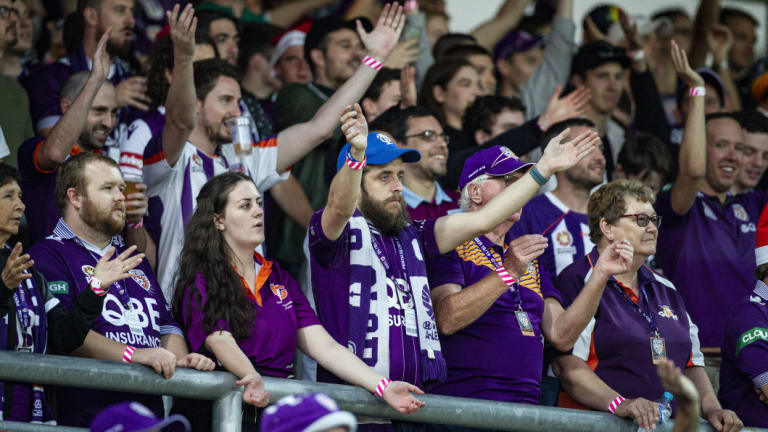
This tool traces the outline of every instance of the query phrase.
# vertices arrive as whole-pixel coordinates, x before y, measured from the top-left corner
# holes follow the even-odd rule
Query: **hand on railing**
[[[174,373],[176,364],[176,356],[170,351],[164,348],[140,348],[135,350],[132,357],[132,363],[137,363],[152,367],[158,374],[162,374],[166,379],[172,377]]]
[[[384,390],[382,397],[392,408],[399,412],[408,414],[416,412],[420,408],[426,405],[425,403],[415,398],[411,393],[421,394],[425,394],[421,389],[411,384],[401,381],[392,381]]]
[[[260,408],[266,407],[269,402],[269,393],[265,391],[264,381],[258,373],[257,373],[247,375],[240,380],[236,382],[237,385],[244,386],[243,399],[244,402]]]
[[[201,354],[195,353],[190,353],[176,362],[176,366],[185,368],[194,369],[201,371],[211,371],[215,369],[215,365],[214,361],[207,357]]]

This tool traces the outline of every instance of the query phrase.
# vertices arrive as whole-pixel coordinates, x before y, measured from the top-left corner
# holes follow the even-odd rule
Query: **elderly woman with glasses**
[[[629,242],[635,251],[629,271],[609,278],[596,313],[570,352],[558,356],[553,362],[553,369],[562,381],[564,390],[559,401],[560,407],[583,408],[611,412],[618,416],[631,418],[648,431],[655,427],[660,415],[657,400],[661,399],[665,390],[656,372],[656,364],[668,359],[679,365],[685,365],[684,372],[694,383],[700,395],[703,414],[717,430],[736,431],[743,425],[734,412],[721,408],[704,369],[704,358],[699,349],[698,330],[687,314],[685,304],[672,283],[645,265],[648,256],[656,253],[657,239],[661,218],[652,208],[655,197],[650,188],[632,180],[617,180],[603,186],[591,196],[588,206],[589,235],[596,247],[586,256],[564,269],[557,278],[556,285],[562,295],[565,306],[574,300],[583,287],[601,253],[615,242]]]

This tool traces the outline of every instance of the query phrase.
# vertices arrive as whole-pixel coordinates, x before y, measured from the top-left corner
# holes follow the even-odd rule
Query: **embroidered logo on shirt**
[[[69,294],[69,287],[67,281],[49,281],[47,285],[49,292],[53,294]]]
[[[759,327],[755,327],[743,333],[739,336],[737,349],[736,350],[736,355],[744,348],[748,345],[752,343],[760,341],[764,341],[768,342],[768,329]]]
[[[193,162],[197,165],[200,166],[202,166],[202,159],[197,154],[193,154],[192,157]]]
[[[129,271],[133,280],[140,286],[147,291],[150,292],[151,284],[149,280],[143,271],[136,269],[134,269]]]
[[[94,272],[94,267],[89,265],[84,265],[80,268],[87,277],[93,276]]]
[[[562,231],[561,231],[556,234],[556,239],[558,243],[562,246],[568,246],[572,245],[573,241],[573,239],[570,233],[566,230]]]
[[[734,216],[738,219],[745,222],[749,220],[748,214],[747,213],[743,206],[739,204],[734,204],[733,207]]]
[[[287,296],[287,291],[283,285],[270,283],[270,288],[274,295],[278,297],[279,301],[277,302],[282,302]]]
[[[674,319],[676,321],[678,321],[678,317],[673,311],[670,306],[665,305],[661,305],[661,309],[658,313],[658,315],[662,317]]]

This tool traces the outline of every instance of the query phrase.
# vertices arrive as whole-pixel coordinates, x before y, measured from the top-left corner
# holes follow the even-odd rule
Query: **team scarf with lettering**
[[[47,342],[47,314],[48,306],[44,302],[44,298],[33,277],[24,281],[13,291],[12,300],[14,306],[9,312],[6,318],[0,317],[0,350],[29,351],[42,354],[46,352]],[[30,423],[47,424],[56,424],[52,414],[47,404],[43,387],[39,385],[22,383],[11,383],[0,381],[0,420],[27,420],[25,419],[14,419],[12,413],[4,413],[7,397],[30,397],[30,406],[31,412],[29,417]],[[11,252],[7,245],[0,252],[7,257]],[[15,338],[10,333],[13,328],[16,334]],[[10,325],[14,320],[16,325]],[[16,339],[15,345],[12,339]]]
[[[380,241],[381,234],[357,211],[350,221],[350,229],[355,233],[360,233],[361,238],[357,239],[350,238],[350,243],[355,242],[357,247],[350,245],[349,315],[348,347],[359,357],[375,370],[385,376],[390,377],[390,330],[387,324],[389,313],[387,286],[388,275],[384,265],[373,248],[378,236]],[[422,384],[426,389],[445,380],[447,375],[447,370],[444,358],[441,352],[430,296],[427,274],[420,243],[413,226],[409,225],[397,235],[401,248],[406,281],[410,288],[415,309],[419,346],[419,364]],[[400,262],[387,263],[390,267],[398,268],[402,266]],[[376,320],[369,320],[369,314],[375,315]]]

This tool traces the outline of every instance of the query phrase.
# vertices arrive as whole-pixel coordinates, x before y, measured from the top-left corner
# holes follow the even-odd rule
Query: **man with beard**
[[[20,143],[34,134],[28,110],[29,104],[27,94],[14,77],[0,76],[0,94],[2,98],[3,109],[0,109],[0,159],[15,167],[15,155]],[[0,0],[0,60],[8,56],[12,47],[18,43],[18,25],[19,17],[16,7],[11,0]],[[10,152],[12,157],[8,158]]]
[[[332,336],[377,371],[390,379],[402,380],[426,389],[445,379],[446,365],[442,355],[431,303],[425,260],[450,251],[462,243],[492,230],[519,210],[536,192],[551,174],[569,168],[590,153],[599,139],[592,130],[564,144],[560,144],[571,132],[566,130],[550,142],[537,166],[477,211],[470,213],[457,213],[430,220],[410,222],[402,193],[402,181],[405,175],[405,164],[419,161],[420,155],[416,150],[401,148],[381,133],[369,133],[360,105],[346,109],[341,118],[342,128],[350,143],[343,147],[337,161],[337,173],[332,182],[327,206],[313,215],[309,230],[309,245],[312,285],[319,318]],[[317,375],[319,381],[338,382],[338,378],[319,367]],[[514,286],[514,277],[501,267],[494,269],[504,281]],[[379,385],[386,387],[389,381],[385,380]]]
[[[58,166],[72,155],[83,152],[107,153],[106,141],[115,125],[117,106],[115,87],[106,79],[110,61],[105,49],[109,35],[105,33],[94,56],[94,65],[91,72],[83,71],[70,75],[62,89],[61,110],[63,114],[47,138],[40,136],[34,137],[21,144],[18,160],[27,219],[32,243],[42,239],[51,233],[61,215],[55,203],[51,198],[55,189]],[[127,196],[129,208],[128,231],[129,243],[138,245],[141,251],[146,251],[145,232],[142,221],[147,209],[146,187],[140,184],[138,193]],[[113,154],[112,159],[117,160],[119,154]]]
[[[87,335],[84,344],[72,354],[79,356],[126,363],[134,362],[151,367],[166,378],[171,378],[176,366],[212,371],[214,362],[199,354],[189,354],[183,334],[171,316],[171,312],[144,254],[133,254],[136,247],[126,247],[120,234],[126,222],[125,184],[117,163],[105,156],[89,152],[83,152],[67,160],[59,169],[55,193],[55,200],[62,215],[51,235],[31,248],[29,252],[37,268],[49,282],[49,289],[67,309],[74,307],[75,300],[81,292],[91,289],[105,296],[102,312]],[[59,387],[56,393],[59,425],[87,427],[94,416],[106,406],[125,401],[137,401],[147,406],[158,416],[164,415],[161,396]]]
[[[549,272],[549,279],[553,281],[562,270],[576,260],[587,254],[594,246],[589,237],[589,227],[587,217],[587,207],[591,189],[603,182],[606,162],[603,153],[597,150],[571,168],[556,175],[557,187],[551,191],[533,198],[525,207],[521,218],[512,228],[511,233],[516,236],[531,234],[538,234],[547,238],[548,244],[546,249],[539,259],[544,269]],[[581,118],[563,121],[552,126],[548,129],[542,142],[545,143],[570,127],[572,137],[587,131],[595,131],[595,125],[589,120]],[[602,142],[597,146],[602,150]]]
[[[152,217],[159,217],[161,229],[159,248],[158,276],[167,299],[171,299],[172,281],[184,240],[184,227],[194,211],[196,198],[200,189],[212,177],[225,171],[241,171],[252,178],[262,194],[284,178],[287,170],[331,134],[337,126],[337,116],[344,106],[360,98],[377,73],[377,69],[361,64],[350,79],[319,109],[309,121],[292,126],[267,139],[252,144],[253,148],[236,155],[230,131],[225,123],[227,119],[242,116],[238,102],[241,92],[236,69],[226,61],[213,59],[195,62],[193,71],[194,40],[177,45],[181,41],[174,40],[174,57],[173,76],[166,103],[166,120],[163,132],[152,137],[144,153],[144,178],[149,186],[149,197],[159,197],[162,203],[162,213],[154,212]],[[360,35],[369,51],[370,57],[383,61],[388,57],[403,27],[402,7],[386,7],[373,32],[360,31]]]
[[[70,18],[72,26],[82,33],[74,35],[77,40],[68,49],[68,55],[56,62],[40,68],[23,78],[21,82],[29,94],[32,117],[36,131],[43,136],[47,136],[61,117],[60,94],[65,81],[73,73],[91,70],[98,43],[107,30],[111,28],[107,49],[111,66],[107,77],[115,87],[118,107],[131,107],[144,111],[148,109],[149,99],[146,95],[146,79],[138,76],[131,77],[131,69],[136,67],[128,62],[133,61],[134,13],[134,0],[79,0],[76,15]],[[121,110],[118,124],[129,125],[133,114],[126,110]]]

